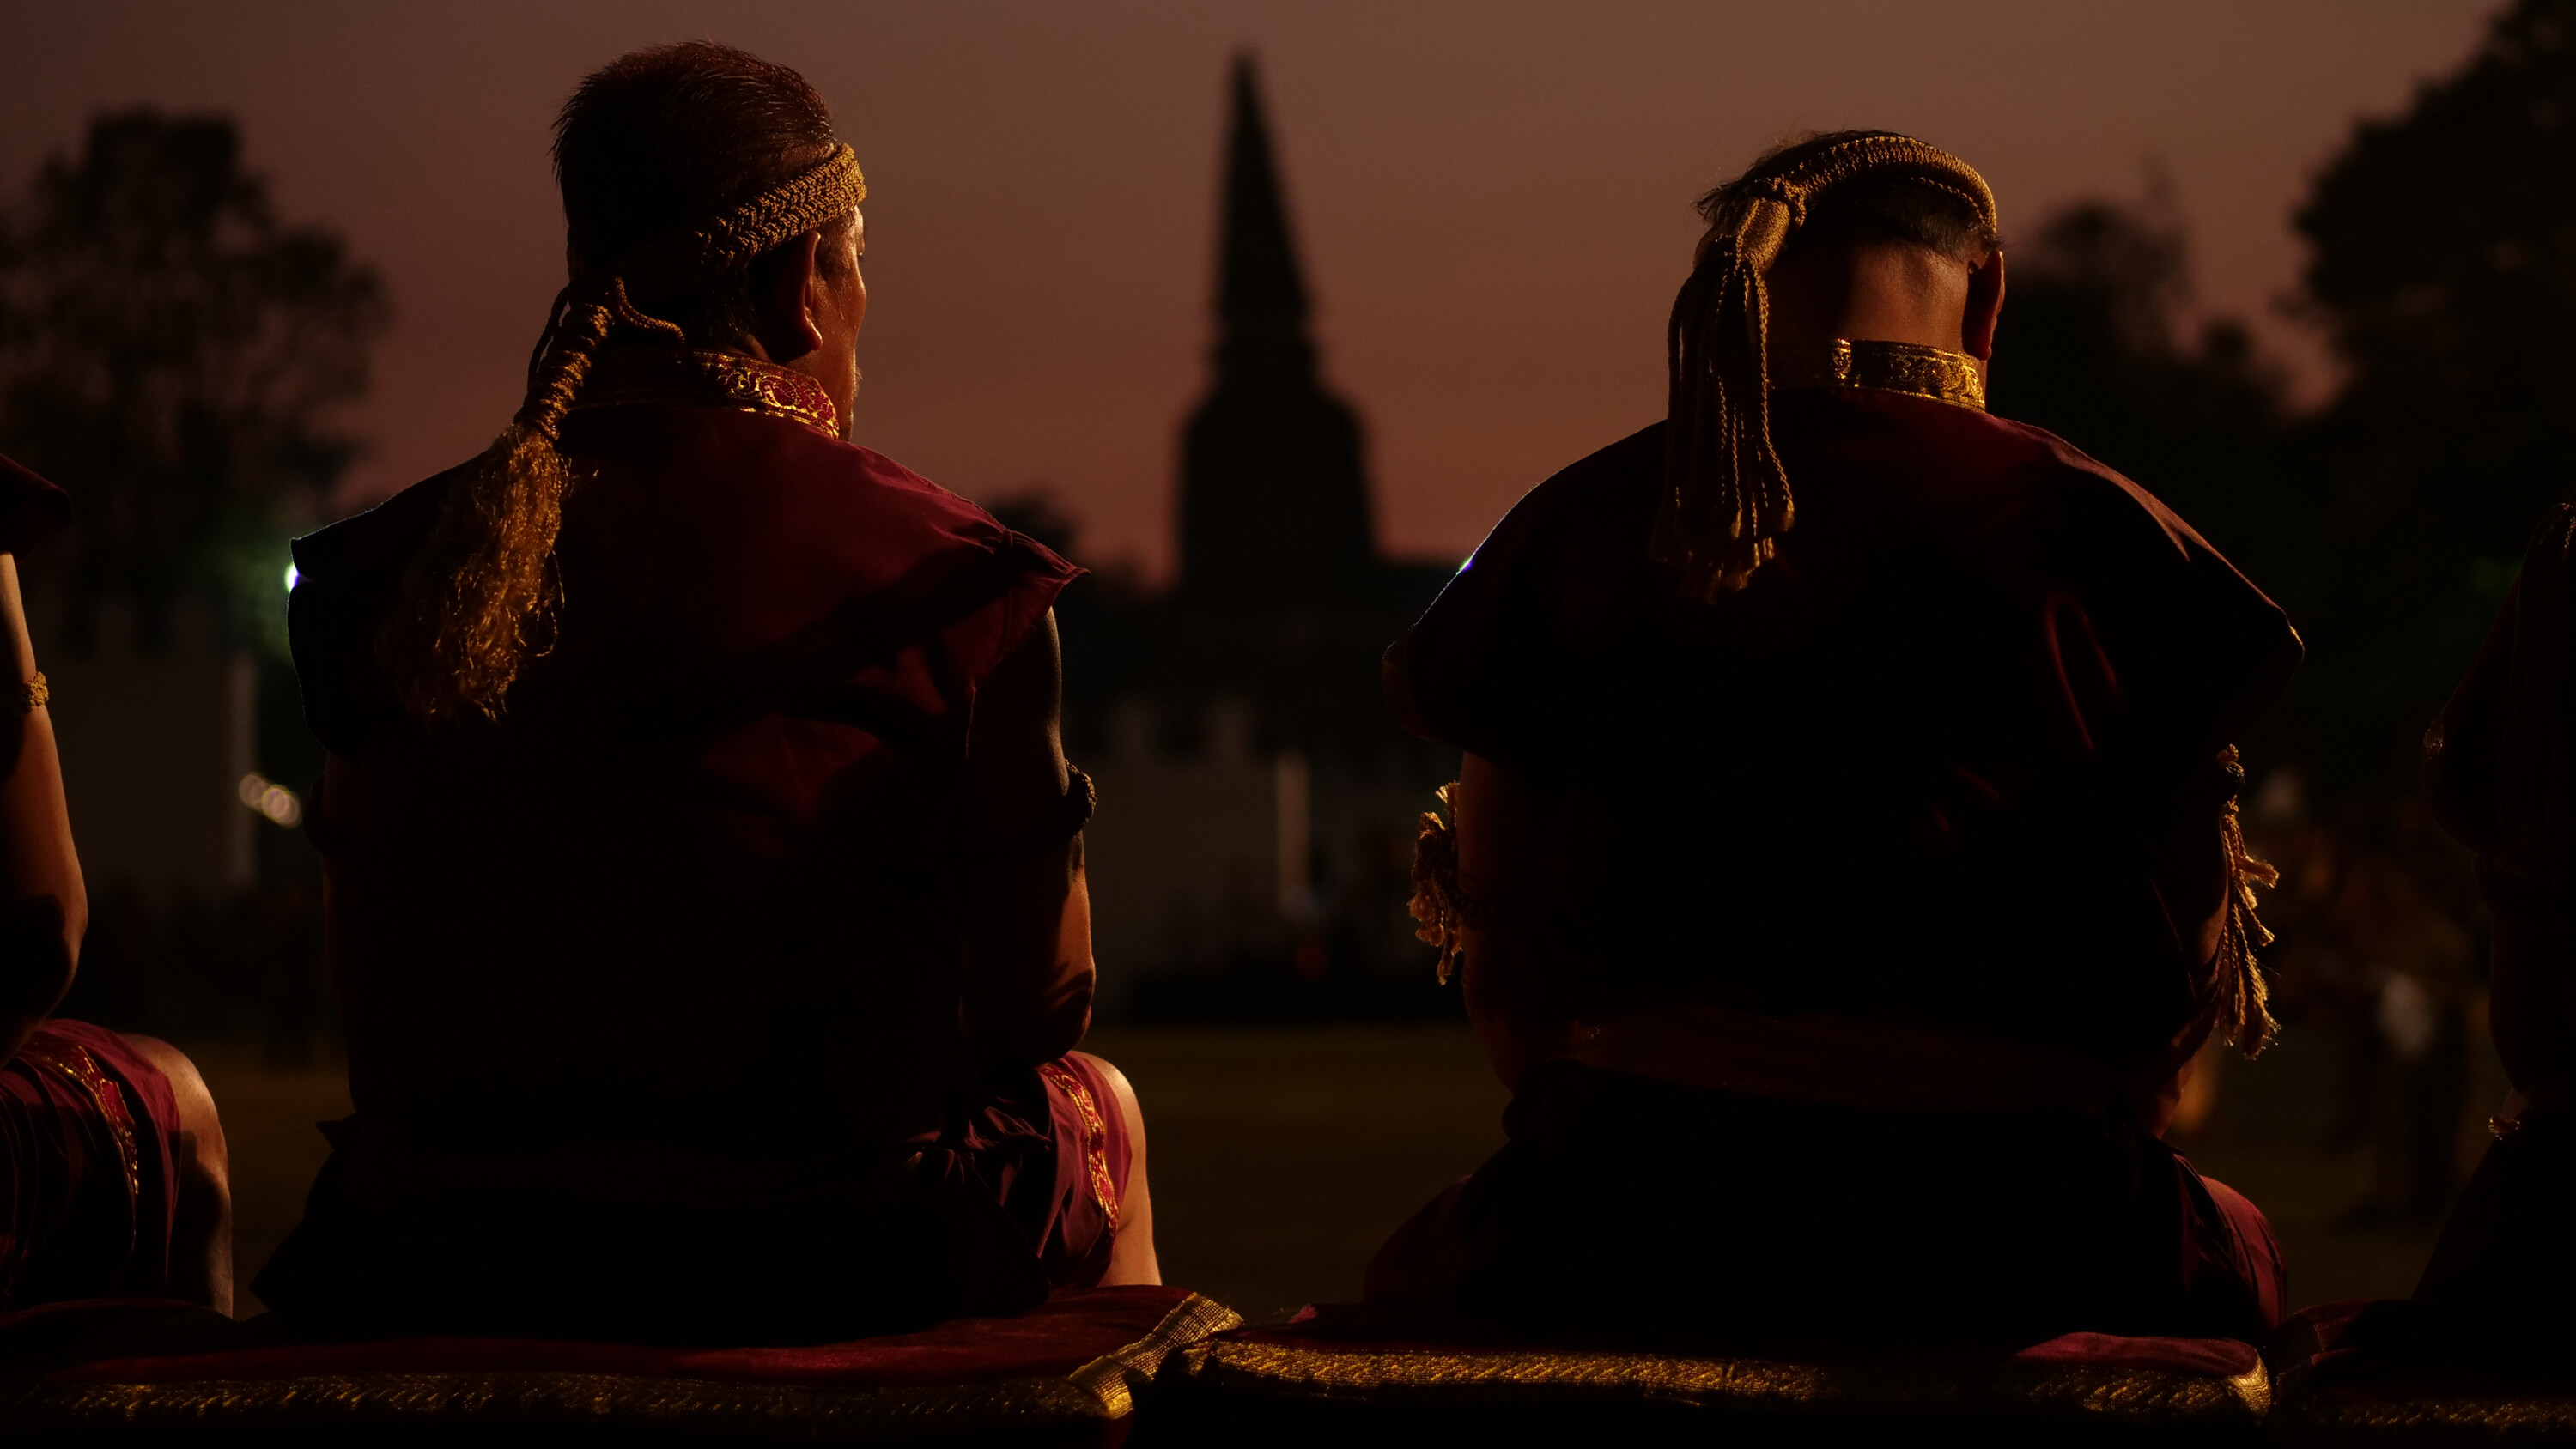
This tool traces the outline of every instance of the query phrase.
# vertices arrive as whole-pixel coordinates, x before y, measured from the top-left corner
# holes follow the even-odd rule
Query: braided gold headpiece
[[[679,295],[853,210],[867,194],[854,151],[844,144],[827,160],[700,227],[655,240],[602,267],[583,267],[558,295],[530,365],[527,392],[517,415],[448,495],[435,535],[406,578],[404,599],[378,642],[389,679],[411,714],[426,722],[473,714],[496,719],[526,661],[551,649],[561,585],[553,564],[567,477],[556,443],[563,418],[578,395],[600,345],[618,324],[686,339],[682,327],[645,312],[639,304]]]
[[[1668,330],[1669,399],[1665,487],[1650,548],[1652,558],[1674,571],[1686,596],[1708,601],[1745,586],[1795,522],[1794,499],[1769,432],[1766,275],[1819,197],[1832,188],[1861,177],[1907,181],[1959,197],[1989,232],[1998,224],[1995,202],[1984,180],[1962,160],[1922,142],[1892,133],[1871,133],[1782,154],[1727,188],[1701,245],[1695,268],[1676,299]]]

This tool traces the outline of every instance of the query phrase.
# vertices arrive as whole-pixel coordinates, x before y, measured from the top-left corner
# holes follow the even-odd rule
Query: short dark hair
[[[629,52],[585,78],[565,104],[555,126],[554,168],[565,212],[573,268],[611,263],[636,247],[711,219],[829,158],[840,144],[823,97],[795,70],[712,41],[688,41]],[[755,327],[750,285],[757,258],[684,295],[654,299],[647,310],[678,324],[695,346],[739,345]],[[827,249],[825,266],[837,265],[838,248]]]
[[[1911,244],[1963,262],[1976,263],[2003,245],[1995,229],[1982,223],[1975,207],[1960,195],[1906,179],[1864,176],[1827,189],[1811,206],[1806,221],[1788,240],[1787,252],[1829,247],[1890,243]],[[1744,174],[1712,189],[1698,201],[1698,210],[1712,225],[1737,186],[1780,169],[1774,164],[1791,152],[1807,153],[1878,132],[1840,131],[1805,136],[1770,147]]]

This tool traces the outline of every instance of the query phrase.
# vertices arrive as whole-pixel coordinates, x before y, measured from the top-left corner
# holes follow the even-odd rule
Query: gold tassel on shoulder
[[[2267,987],[2254,950],[2271,945],[2276,937],[2258,918],[2256,887],[2270,888],[2279,884],[2279,870],[2252,854],[2242,830],[2236,793],[2231,793],[2223,812],[2221,830],[2227,865],[2227,917],[2221,936],[2213,973],[2218,1005],[2217,1028],[2223,1040],[2238,1047],[2248,1059],[2258,1056],[2278,1033],[2278,1023],[2269,1011]],[[2218,762],[2240,782],[2244,778],[2237,748],[2231,744],[2220,753]]]
[[[1458,848],[1453,824],[1455,809],[1453,798],[1456,781],[1437,790],[1437,804],[1451,814],[1447,821],[1438,810],[1422,812],[1412,872],[1414,891],[1408,910],[1419,923],[1416,938],[1439,949],[1436,972],[1439,982],[1445,986],[1463,960],[1464,933],[1470,922],[1469,902],[1458,881]]]

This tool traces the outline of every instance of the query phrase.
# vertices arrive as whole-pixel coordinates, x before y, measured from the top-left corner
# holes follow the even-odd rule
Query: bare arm
[[[2543,578],[2554,588],[2564,561],[2537,542],[2469,671],[2426,736],[2422,782],[2426,801],[2443,829],[2476,853],[2480,886],[2492,916],[2490,1023],[2495,1044],[2514,1088],[2526,1094],[2564,1091],[2576,1078],[2576,924],[2557,882],[2568,814],[2549,785],[2509,786],[2534,777],[2532,745],[2508,756],[2507,735],[2517,704],[2513,693],[2524,583]],[[2554,767],[2563,735],[2543,718],[2521,732],[2525,741],[2546,741],[2539,758]],[[2542,668],[2552,673],[2565,666],[2546,654]]]
[[[71,833],[52,724],[46,709],[18,710],[16,688],[37,673],[13,556],[0,552],[0,656],[5,656],[6,676],[0,676],[0,1060],[13,1055],[59,1001],[72,982],[86,922],[86,896]]]
[[[1023,646],[996,668],[979,695],[968,747],[968,773],[976,853],[965,882],[970,972],[968,1035],[980,1053],[997,1060],[1031,1063],[1052,1059],[1077,1046],[1088,1028],[1095,985],[1081,837],[1055,838],[1071,775],[1061,748],[1061,663],[1056,623],[1051,612]]]
[[[1540,1005],[1534,945],[1524,931],[1502,927],[1467,929],[1462,985],[1470,1018],[1500,1080],[1513,1090],[1530,1065],[1566,1053],[1570,1023]],[[1455,801],[1460,886],[1472,901],[1524,901],[1538,898],[1546,888],[1542,853],[1524,789],[1507,770],[1471,753],[1465,757]]]

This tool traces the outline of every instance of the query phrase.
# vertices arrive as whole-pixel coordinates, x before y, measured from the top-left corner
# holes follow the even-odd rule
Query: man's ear
[[[810,353],[822,345],[823,335],[816,323],[816,310],[824,304],[822,281],[818,273],[819,230],[807,232],[787,242],[755,264],[750,280],[754,309],[758,319],[756,339],[771,362],[786,363]]]
[[[1990,360],[2005,290],[2005,260],[2003,250],[1997,249],[1971,274],[1963,324],[1963,345],[1968,354],[1981,360]]]

